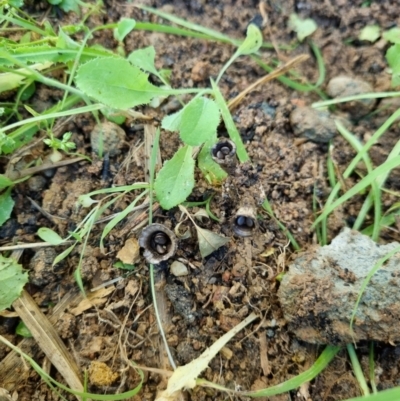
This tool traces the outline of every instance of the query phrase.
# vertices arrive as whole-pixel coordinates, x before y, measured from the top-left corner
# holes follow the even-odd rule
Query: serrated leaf
[[[23,271],[22,266],[16,262],[13,258],[6,258],[0,255],[0,311],[1,311],[11,306],[11,305],[20,295],[24,286],[28,281],[28,273]]]
[[[317,27],[317,25],[313,19],[309,18],[303,20],[296,14],[291,14],[289,18],[289,27],[293,29],[297,34],[298,40],[301,42],[307,37],[309,36],[316,31]]]
[[[173,157],[168,161],[164,165],[157,175],[154,185],[154,189],[158,200],[162,208],[166,209],[170,209],[186,200],[187,196],[191,193],[195,183],[194,178],[194,171],[195,163],[192,157],[192,148],[189,146],[185,146],[177,151]]]
[[[383,31],[382,37],[386,40],[394,44],[400,44],[400,28],[396,27],[395,27],[391,29],[384,32]]]
[[[252,23],[248,26],[245,39],[239,47],[236,52],[239,55],[246,55],[254,53],[258,51],[262,44],[263,39],[262,34],[259,28],[254,24]]]
[[[13,181],[9,179],[9,178],[2,174],[0,174],[0,189],[4,189],[5,188],[13,185]]]
[[[200,254],[204,258],[212,253],[222,246],[228,243],[230,240],[229,238],[222,236],[206,229],[201,228],[196,225],[195,227],[197,232],[199,245]]]
[[[163,91],[148,82],[148,74],[142,72],[139,68],[132,65],[125,59],[110,57],[92,60],[82,65],[78,70],[76,79],[76,83],[79,89],[104,104],[116,109],[126,109],[150,102],[153,97],[163,94]]]
[[[207,141],[216,137],[216,133],[220,120],[220,112],[218,106],[214,101],[204,97],[199,97],[192,100],[180,111],[171,115],[165,117],[162,121],[162,128],[171,131],[179,131],[181,139],[187,144],[193,146],[197,146],[202,144]]]
[[[63,243],[64,241],[57,233],[50,229],[45,227],[40,227],[37,233],[37,234],[43,241],[48,242],[53,245],[59,245]]]
[[[210,139],[216,136],[216,132],[220,121],[220,114],[218,106],[214,101],[204,97],[198,97],[189,102],[185,107],[182,114],[179,129],[181,139],[187,144],[194,146],[198,146]]]
[[[11,197],[11,188],[7,189],[4,193],[0,195],[0,226],[4,224],[9,218],[10,217],[15,203]]]
[[[374,42],[380,37],[380,27],[377,25],[366,25],[361,31],[359,35],[359,40],[363,40],[367,41]]]
[[[153,46],[148,47],[144,48],[133,51],[129,56],[128,59],[131,64],[143,70],[157,75],[159,74],[155,66],[155,50]]]
[[[122,42],[127,35],[133,30],[137,22],[133,19],[127,18],[123,18],[118,22],[117,27],[114,31],[114,35],[115,39],[121,42]]]

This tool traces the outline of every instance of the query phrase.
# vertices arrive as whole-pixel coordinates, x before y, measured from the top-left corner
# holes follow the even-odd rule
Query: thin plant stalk
[[[347,348],[350,359],[352,364],[353,370],[354,373],[360,387],[365,397],[370,395],[370,391],[361,368],[361,366],[357,357],[353,344],[349,343],[351,344],[347,344]]]
[[[151,291],[153,302],[157,324],[159,328],[160,334],[162,338],[164,345],[170,364],[175,371],[176,369],[176,365],[174,361],[173,357],[170,351],[168,344],[162,324],[159,313],[158,312],[155,289],[154,270],[154,265],[150,263],[150,269],[149,273],[150,277],[150,283]]]
[[[370,383],[373,393],[373,394],[377,394],[377,390],[375,380],[375,354],[374,349],[375,351],[375,346],[374,341],[370,341],[369,352],[369,375]]]

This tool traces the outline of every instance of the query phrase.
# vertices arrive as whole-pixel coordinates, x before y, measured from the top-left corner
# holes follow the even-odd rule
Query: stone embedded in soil
[[[319,110],[308,107],[298,107],[293,110],[290,116],[290,123],[296,136],[305,138],[315,142],[326,143],[330,141],[335,135],[337,131],[335,123],[329,112],[323,110]]]
[[[46,178],[40,175],[36,175],[29,178],[28,182],[28,186],[31,191],[38,192],[42,190],[45,186],[47,181]]]
[[[174,308],[175,312],[185,319],[186,322],[191,323],[195,320],[195,316],[193,312],[194,306],[193,300],[190,294],[183,285],[172,283],[168,283],[164,288],[166,294],[168,298],[171,302]]]
[[[40,287],[48,284],[54,282],[57,278],[57,274],[65,265],[64,261],[61,262],[53,266],[54,259],[56,258],[57,254],[54,248],[49,247],[45,247],[37,250],[32,258],[29,263],[29,270],[30,268],[29,279],[30,283]]]
[[[102,123],[95,126],[90,135],[91,145],[93,152],[99,155],[101,151],[103,155],[108,153],[110,157],[120,154],[125,142],[125,131],[121,127],[114,123],[107,121]]]
[[[179,261],[175,261],[171,263],[170,270],[171,274],[172,274],[177,277],[186,276],[189,274],[188,269],[186,266],[186,265]]]
[[[300,339],[309,343],[328,344],[343,344],[363,340],[375,340],[391,343],[400,342],[400,332],[397,325],[400,320],[400,251],[391,257],[372,277],[363,294],[357,310],[353,324],[353,336],[350,327],[350,320],[364,280],[377,262],[400,245],[396,242],[380,245],[358,232],[345,228],[328,246],[318,247],[307,251],[298,256],[289,267],[289,272],[283,277],[278,294],[285,318],[289,325],[289,329]]]
[[[358,95],[366,93],[370,93],[374,91],[372,86],[369,83],[362,80],[344,76],[337,76],[330,80],[327,87],[327,93],[333,98],[339,98]],[[340,103],[336,105],[342,110],[349,112],[351,117],[357,119],[369,113],[374,108],[376,101],[375,99],[364,99],[355,101]]]

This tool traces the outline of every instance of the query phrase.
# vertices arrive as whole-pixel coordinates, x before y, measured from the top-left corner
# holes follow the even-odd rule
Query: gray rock
[[[370,93],[374,91],[372,86],[365,81],[345,76],[337,76],[330,80],[327,87],[327,93],[333,98],[339,98],[358,95],[366,93]],[[376,101],[375,99],[364,99],[350,102],[340,103],[337,106],[342,110],[350,113],[351,117],[357,119],[369,113],[374,108]]]
[[[335,123],[329,112],[323,110],[319,110],[308,107],[298,107],[293,110],[290,116],[290,123],[296,136],[306,138],[314,142],[327,143],[334,137],[337,131]]]
[[[395,242],[384,245],[379,245],[366,236],[346,228],[332,242],[329,246],[317,247],[298,256],[289,267],[289,271],[282,280],[278,294],[285,318],[290,328],[298,338],[309,343],[330,344],[341,344],[363,340],[375,340],[391,343],[400,342],[399,322],[400,318],[400,248],[373,276],[366,287],[358,307],[353,324],[353,334],[350,328],[351,317],[358,297],[361,292],[364,280],[379,260],[398,247],[399,243]]]
[[[30,282],[37,286],[43,286],[53,282],[57,280],[57,274],[62,270],[66,263],[63,261],[53,266],[54,259],[56,258],[57,254],[54,248],[50,247],[45,247],[37,250],[32,258],[29,263],[30,272],[29,274]]]
[[[121,153],[121,150],[124,145],[126,135],[124,130],[121,127],[114,123],[109,121],[104,122],[96,125],[92,131],[90,136],[92,151],[99,155],[101,151],[104,156],[107,152],[111,157]]]

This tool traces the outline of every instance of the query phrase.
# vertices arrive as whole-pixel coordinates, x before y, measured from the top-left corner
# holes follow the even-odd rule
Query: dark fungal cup
[[[175,254],[177,247],[177,240],[175,234],[165,226],[160,224],[155,223],[146,227],[142,232],[139,238],[139,246],[145,249],[143,255],[149,263],[157,264],[170,258]]]
[[[236,147],[233,141],[226,138],[220,138],[218,142],[211,148],[211,155],[214,161],[219,164],[224,168],[227,169],[234,167],[236,164]]]
[[[250,206],[246,205],[241,207],[236,213],[233,219],[232,226],[234,233],[238,236],[245,237],[249,237],[253,235],[256,230],[257,226],[256,213],[254,208]]]

